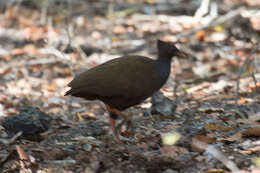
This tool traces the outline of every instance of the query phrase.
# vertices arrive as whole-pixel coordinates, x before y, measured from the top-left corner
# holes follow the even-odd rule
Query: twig
[[[246,59],[242,65],[238,68],[237,76],[236,89],[236,102],[238,102],[239,98],[239,88],[241,75],[243,71],[243,67],[247,64],[248,64],[248,59]]]
[[[222,16],[221,16],[215,20],[208,24],[200,26],[189,31],[180,33],[181,34],[177,34],[176,36],[179,40],[179,38],[189,36],[194,34],[198,31],[209,28],[214,26],[219,25],[232,19],[241,14],[241,13],[245,8],[243,7],[241,7],[237,9],[229,12],[226,14]]]
[[[256,93],[257,87],[257,81],[255,75],[256,70],[257,66],[257,59],[256,55],[257,45],[252,48],[251,47],[251,52],[250,54],[242,65],[239,67],[237,77],[238,75],[237,79],[236,88],[236,101],[240,100],[239,99],[239,88],[241,75],[243,71],[243,67],[247,68],[251,63],[252,65],[252,69],[251,76],[254,82],[255,87],[254,90],[254,94]],[[252,57],[252,59],[249,58]],[[250,68],[249,69],[250,71]]]
[[[27,155],[23,148],[18,145],[16,145],[16,150],[19,156],[20,160],[20,164],[22,172],[29,172],[36,173],[37,171],[37,166],[35,164],[35,159],[32,157]]]
[[[40,23],[43,25],[45,25],[47,21],[47,14],[49,2],[49,0],[46,0],[45,2],[44,0],[41,10]]]
[[[72,2],[73,1],[69,0],[67,2],[67,11],[66,22],[66,26],[67,24],[66,30],[68,38],[68,44],[71,45],[72,39],[73,30],[74,30],[72,22],[72,16],[71,18],[72,14]]]
[[[6,145],[8,145],[14,142],[15,140],[16,142],[16,139],[22,135],[22,132],[21,131],[19,132],[12,137],[13,138],[7,139],[1,139],[0,137],[0,142],[1,142]]]
[[[16,150],[19,156],[20,160],[25,161],[29,161],[29,157],[22,148],[18,145],[16,145]]]
[[[259,41],[259,37],[256,41],[255,46],[253,53],[254,54],[253,57],[252,63],[253,67],[252,74],[251,74],[255,85],[254,94],[256,94],[257,90],[257,81],[255,75],[256,71],[257,73],[257,69],[258,65],[257,67],[258,61],[258,59],[256,54],[257,50],[259,47],[260,42]]]
[[[233,172],[237,172],[241,171],[234,162],[226,157],[222,152],[218,150],[212,145],[208,145],[208,144],[203,142],[196,139],[194,139],[195,141],[194,140],[194,145],[197,145],[195,146],[206,151],[213,156],[218,160],[224,164],[227,168]]]
[[[253,79],[255,86],[254,90],[254,94],[256,94],[257,90],[257,81],[255,75],[256,70],[257,66],[256,65],[256,59],[257,61],[256,56],[255,54],[253,57],[252,63],[253,67],[251,75]]]
[[[209,6],[209,0],[201,0],[201,2],[200,6],[196,11],[194,17],[196,18],[200,18],[207,14],[209,9],[208,10]]]

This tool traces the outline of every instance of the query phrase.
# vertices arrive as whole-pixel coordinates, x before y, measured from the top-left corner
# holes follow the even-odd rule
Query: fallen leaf
[[[240,150],[239,152],[243,154],[249,154],[256,153],[260,151],[260,146],[259,145],[245,150]]]
[[[115,34],[122,34],[126,32],[126,28],[121,25],[116,25],[118,26],[114,26],[113,31]]]
[[[44,84],[43,87],[43,89],[45,89],[49,91],[56,91],[57,89],[58,88],[54,85],[50,84]]]
[[[15,56],[16,55],[22,55],[26,53],[24,49],[22,48],[16,48],[11,51],[11,55]]]
[[[246,3],[250,6],[255,6],[260,5],[260,0],[245,0]]]
[[[35,45],[31,44],[28,44],[24,46],[24,51],[29,54],[37,54],[38,53],[38,49]]]
[[[162,155],[168,157],[172,158],[176,158],[178,155],[188,152],[185,148],[176,146],[168,145],[164,145],[166,146],[161,147],[161,151]]]
[[[10,60],[11,58],[11,56],[9,55],[5,55],[1,54],[0,57],[0,59],[6,60]]]
[[[256,125],[260,123],[247,119],[237,119],[236,122],[239,123],[249,124]]]
[[[0,75],[3,75],[8,73],[12,71],[12,69],[10,68],[0,68]]]
[[[173,145],[180,139],[181,135],[179,133],[175,132],[173,133],[167,134],[162,137],[163,144],[166,145]]]
[[[201,30],[197,32],[196,35],[197,40],[202,41],[204,41],[206,35],[206,31],[205,30]]]
[[[249,98],[241,97],[240,98],[238,101],[239,104],[249,103],[253,102],[253,99]]]
[[[220,113],[224,112],[224,109],[223,108],[211,107],[203,107],[198,109],[199,112],[203,112],[208,114],[218,112],[216,113]]]
[[[205,148],[198,147],[198,143],[197,141],[207,144],[210,144],[214,142],[215,140],[215,138],[213,137],[211,137],[203,135],[199,135],[197,136],[196,136],[192,138],[191,147],[192,151],[197,152],[203,152]]]
[[[232,142],[240,140],[242,137],[242,133],[240,132],[238,132],[228,137],[218,138],[217,141],[225,141]]]
[[[248,128],[244,133],[243,131],[243,135],[248,136],[252,136],[259,137],[260,135],[260,127],[252,127]]]
[[[258,82],[257,81],[256,85],[250,85],[249,84],[248,89],[253,90],[256,88],[260,88],[260,83]]]
[[[250,115],[249,118],[249,120],[257,122],[260,121],[260,112],[257,113],[253,115]]]
[[[254,162],[256,166],[260,166],[260,157],[257,157],[253,159],[253,163]]]
[[[221,125],[216,123],[205,123],[204,128],[207,130],[223,131],[228,131],[233,129],[234,128],[225,125]]]

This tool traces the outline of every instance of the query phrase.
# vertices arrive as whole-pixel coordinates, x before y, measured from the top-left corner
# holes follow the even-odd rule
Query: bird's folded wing
[[[125,58],[119,60],[115,59],[96,67],[84,72],[75,78],[69,85],[71,89],[69,94],[73,95],[73,93],[84,94],[89,94],[101,96],[106,97],[114,97],[118,96],[127,97],[134,97],[142,95],[150,94],[150,89],[154,79],[154,67],[152,62],[153,60],[139,56],[135,56],[131,57]]]

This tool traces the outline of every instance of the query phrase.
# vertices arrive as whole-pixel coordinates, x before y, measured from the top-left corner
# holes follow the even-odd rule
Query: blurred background
[[[228,79],[235,79],[239,70],[239,66],[246,61],[246,70],[240,70],[243,75],[250,75],[253,69],[254,63],[249,63],[255,58],[249,58],[253,54],[259,57],[259,41],[260,23],[259,0],[173,0],[60,0],[43,0],[39,1],[27,0],[13,0],[11,1],[0,1],[0,8],[1,12],[0,19],[0,98],[0,115],[8,114],[16,112],[16,108],[20,103],[19,99],[23,98],[49,109],[49,102],[61,103],[65,100],[59,100],[59,96],[62,96],[66,89],[66,85],[71,79],[73,75],[111,59],[126,54],[138,54],[156,57],[155,41],[160,38],[166,41],[174,42],[178,47],[189,55],[191,60],[186,62],[174,61],[171,75],[178,81],[191,82],[202,79],[210,79],[216,82],[221,77]]]
[[[128,54],[136,54],[156,58],[157,53],[156,40],[160,39],[174,43],[177,47],[188,55],[189,59],[185,60],[173,59],[170,79],[161,91],[165,105],[175,108],[165,112],[166,108],[159,109],[153,108],[156,114],[163,114],[167,117],[154,116],[158,126],[147,126],[148,120],[141,119],[139,123],[144,122],[147,134],[152,127],[157,128],[157,132],[165,132],[178,129],[187,135],[182,144],[182,148],[164,148],[161,152],[172,158],[186,152],[190,157],[180,157],[181,163],[187,163],[192,160],[190,168],[199,170],[201,165],[205,163],[204,168],[224,168],[211,160],[210,165],[204,155],[197,155],[194,162],[192,152],[202,152],[197,148],[189,145],[191,141],[190,136],[203,135],[200,140],[210,143],[218,141],[221,146],[229,147],[226,142],[238,142],[229,149],[229,154],[239,150],[239,141],[243,135],[251,135],[259,137],[259,130],[241,134],[245,125],[236,133],[242,118],[259,112],[259,86],[260,76],[259,69],[260,47],[259,43],[260,33],[260,0],[36,0],[0,0],[0,118],[18,114],[20,108],[28,105],[41,108],[45,113],[61,117],[62,121],[53,126],[58,129],[72,128],[78,122],[88,122],[93,119],[107,122],[104,106],[98,102],[90,102],[76,98],[63,96],[68,89],[67,84],[72,80],[73,76],[85,70],[117,57]],[[153,100],[149,99],[134,108],[141,111],[139,118],[144,118],[152,115],[147,109],[154,105]],[[252,166],[251,157],[243,155],[234,156],[239,166],[246,168]],[[145,141],[152,141],[153,145],[144,144],[140,146],[149,154],[156,149],[160,142],[139,137]],[[150,162],[143,165],[149,173],[150,168],[158,162]],[[111,165],[106,165],[103,159],[101,168],[108,171]],[[98,163],[96,155],[92,153],[91,158],[94,165]],[[121,160],[131,161],[132,155],[128,153],[129,159],[120,155]],[[250,124],[258,123],[258,119],[253,119]],[[109,154],[103,157],[111,160]],[[100,145],[91,143],[91,147]],[[189,169],[183,165],[180,169]],[[244,119],[243,123],[250,123]]]

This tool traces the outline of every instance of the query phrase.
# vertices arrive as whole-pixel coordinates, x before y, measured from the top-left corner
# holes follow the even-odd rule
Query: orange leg
[[[118,110],[114,108],[112,108],[108,105],[106,105],[106,107],[108,111],[117,115],[122,115],[121,111]]]
[[[112,131],[114,135],[116,141],[121,142],[123,141],[121,140],[120,140],[119,136],[119,132],[124,124],[127,124],[127,131],[131,125],[131,121],[129,121],[129,120],[126,115],[125,115],[118,110],[114,108],[112,108],[108,105],[106,105],[107,110],[112,114],[117,115],[115,116],[119,116],[123,118],[123,120],[120,124],[116,126],[116,118],[112,116],[109,117],[109,119]]]
[[[121,142],[122,142],[119,137],[117,128],[115,124],[115,119],[111,117],[109,117],[110,125],[113,133],[116,141]]]
[[[116,127],[116,119],[110,116],[109,119],[112,131],[114,135],[116,141],[121,142],[122,142],[119,137],[117,125]],[[122,114],[119,110],[109,107],[111,106],[106,105],[107,110],[111,113],[115,114],[116,115],[120,115]]]

